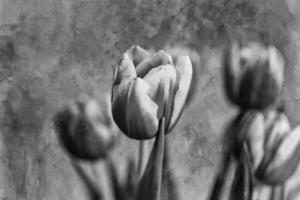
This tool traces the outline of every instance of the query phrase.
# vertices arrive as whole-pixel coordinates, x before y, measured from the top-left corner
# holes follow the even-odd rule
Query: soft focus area
[[[296,0],[169,0],[106,0],[0,0],[0,131],[0,199],[15,200],[68,200],[73,199],[82,200],[86,199],[84,188],[70,164],[68,156],[60,146],[53,128],[52,119],[54,113],[63,105],[76,98],[82,93],[92,95],[102,102],[105,96],[110,93],[114,68],[123,52],[133,45],[139,45],[146,49],[155,50],[164,49],[171,52],[181,51],[189,55],[197,69],[197,80],[194,85],[195,93],[173,132],[167,136],[171,146],[172,168],[175,172],[183,200],[206,200],[218,166],[222,150],[221,137],[227,124],[237,111],[224,97],[221,64],[222,50],[229,39],[248,40],[259,40],[276,45],[286,57],[286,70],[284,88],[281,99],[293,126],[300,124],[300,70],[299,66],[300,46],[300,2]],[[137,156],[138,143],[121,134],[112,156],[118,161],[121,175],[123,167],[122,160]],[[300,193],[300,168],[289,183],[289,199],[295,199]],[[101,171],[103,167],[101,161],[85,168],[100,182],[104,179]]]

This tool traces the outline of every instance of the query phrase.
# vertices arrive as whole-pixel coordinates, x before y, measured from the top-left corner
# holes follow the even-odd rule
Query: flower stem
[[[159,130],[157,135],[155,141],[151,154],[144,173],[140,181],[139,186],[135,200],[159,200],[160,198],[162,180],[163,164],[164,153],[165,139],[165,130],[164,117],[160,122]]]
[[[147,141],[143,140],[141,142],[140,140],[139,146],[138,163],[138,176],[140,177],[142,176],[146,166],[147,162],[148,154],[149,154],[148,149],[148,145]]]
[[[85,185],[86,188],[89,194],[90,198],[90,200],[101,200],[103,199],[103,195],[101,194],[100,190],[95,183],[94,183],[83,169],[81,165],[77,163],[78,162],[73,159],[71,161],[73,167],[80,178]]]
[[[270,198],[270,200],[284,200],[284,195],[285,185],[284,183],[273,187],[272,188]]]

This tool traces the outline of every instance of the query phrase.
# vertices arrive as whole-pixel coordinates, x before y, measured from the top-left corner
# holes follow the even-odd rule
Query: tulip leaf
[[[159,132],[158,132],[149,160],[147,164],[146,169],[140,181],[139,186],[135,200],[159,200],[160,198],[161,187],[162,177],[163,159],[164,155],[165,135],[164,131],[165,123],[164,117],[160,122]]]

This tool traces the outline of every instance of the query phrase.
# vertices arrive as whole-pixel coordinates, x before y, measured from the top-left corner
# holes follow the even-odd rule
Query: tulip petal
[[[251,110],[244,113],[237,117],[235,135],[236,133],[237,140],[233,147],[234,153],[238,160],[241,155],[242,151],[242,147],[246,142],[248,148],[253,166],[256,167],[260,162],[263,157],[264,151],[263,152],[264,136],[264,119],[262,114],[261,113],[254,110]]]
[[[161,65],[161,66],[151,69],[147,75],[142,79],[148,83],[150,87],[149,86],[148,94],[152,99],[158,105],[158,109],[157,114],[158,119],[161,119],[167,109],[166,106],[170,105],[172,102],[169,103],[168,101],[172,101],[173,97],[171,95],[171,91],[175,90],[174,89],[173,87],[176,80],[176,72],[175,68],[171,65]],[[164,117],[168,118],[168,115]]]
[[[136,66],[136,68],[137,76],[142,78],[153,68],[161,65],[172,64],[172,59],[170,55],[165,52],[165,51],[162,50],[145,59],[140,63]]]
[[[240,48],[238,43],[234,42],[230,48],[225,52],[224,57],[224,82],[226,93],[229,99],[234,103],[238,103],[238,95],[242,70],[241,71],[240,64],[240,54],[239,50]]]
[[[244,70],[243,77],[240,85],[239,98],[239,105],[245,109],[253,108],[256,109],[263,109],[275,102],[278,96],[279,92],[279,88],[275,80],[270,74],[270,70],[268,65],[267,60],[263,61],[258,61],[252,68],[248,68]]]
[[[280,89],[282,87],[284,76],[284,60],[281,54],[274,46],[270,46],[269,49],[269,61],[270,71],[277,83]]]
[[[290,133],[291,129],[289,122],[286,115],[283,113],[277,113],[277,115],[273,122],[273,123],[266,131],[266,136],[265,143],[264,147],[266,152],[268,152],[268,150],[272,149],[285,137]]]
[[[248,123],[247,134],[247,141],[253,164],[254,169],[255,168],[258,166],[262,159],[264,154],[263,146],[264,144],[264,130],[264,119],[262,114],[258,112],[254,112],[255,114],[255,116],[252,120],[251,118],[251,122],[245,122]]]
[[[133,46],[125,52],[129,55],[129,56],[133,62],[133,63],[135,66],[139,64],[141,62],[148,57],[152,56],[151,55],[150,52],[147,51],[139,46],[135,45]]]
[[[171,116],[170,122],[168,127],[169,127],[168,131],[169,131],[173,128],[180,117],[184,107],[190,90],[192,79],[193,74],[193,70],[191,62],[189,56],[178,56],[175,65],[177,71],[178,79],[178,88],[175,93],[173,106],[173,110]]]
[[[113,85],[113,86],[116,85],[120,84],[122,80],[133,78],[137,76],[135,69],[135,67],[131,58],[128,54],[124,53],[123,56],[120,60],[117,67],[116,67],[114,76]]]
[[[155,102],[153,102],[147,93],[149,89],[149,86],[146,82],[139,78],[136,78],[131,80],[126,81],[119,85],[114,87],[115,98],[113,98],[112,109],[114,119],[121,130],[129,137],[136,139],[147,139],[152,138],[156,135],[158,128],[158,124],[157,113],[158,107]]]
[[[271,151],[266,154],[262,162],[257,170],[255,175],[261,180],[268,184],[273,185],[277,184],[282,183],[288,179],[295,171],[298,166],[300,158],[300,126],[299,126],[284,138],[282,139],[280,143],[275,146]]]

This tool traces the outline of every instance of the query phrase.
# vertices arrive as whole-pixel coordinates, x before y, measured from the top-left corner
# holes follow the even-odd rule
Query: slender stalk
[[[143,140],[141,142],[140,140],[139,146],[138,163],[138,176],[140,177],[142,176],[143,172],[145,169],[147,163],[148,153],[149,153],[148,150],[148,145],[147,141]]]
[[[103,198],[103,196],[96,184],[90,178],[83,169],[73,158],[71,161],[71,163],[72,165],[78,175],[84,184],[87,190],[90,197],[90,200],[102,200]]]
[[[232,185],[230,199],[233,200],[252,200],[253,186],[252,175],[250,167],[251,163],[249,159],[250,159],[250,154],[248,150],[248,148],[245,142],[243,142],[243,147],[242,145],[241,153],[237,161],[237,167]]]
[[[162,188],[161,192],[161,196],[160,200],[179,200],[180,198],[177,182],[175,179],[174,173],[171,167],[170,158],[170,151],[168,142],[166,137],[164,154],[163,167],[162,185],[161,188]]]
[[[140,181],[139,186],[135,200],[160,200],[161,188],[162,177],[163,165],[164,152],[165,140],[165,122],[164,117],[160,122],[159,130],[157,136],[148,162],[144,173]]]
[[[276,186],[272,187],[270,198],[270,200],[284,200],[285,192],[285,184],[283,184]]]
[[[226,178],[228,174],[228,170],[231,160],[231,153],[229,152],[225,153],[224,154],[224,158],[221,169],[218,174],[214,183],[209,200],[219,200],[221,197],[223,189],[226,179]]]
[[[121,183],[118,177],[117,171],[115,166],[113,162],[109,157],[106,161],[106,167],[109,177],[111,184],[111,186],[114,197],[115,200],[127,200],[128,198],[127,194],[126,194],[124,186]]]

